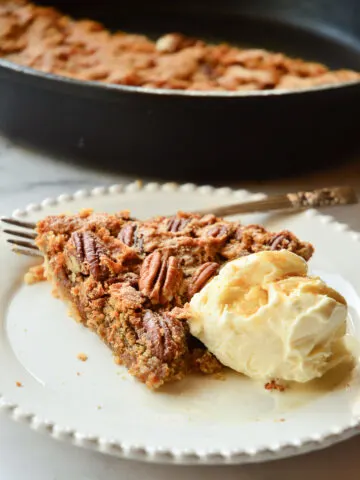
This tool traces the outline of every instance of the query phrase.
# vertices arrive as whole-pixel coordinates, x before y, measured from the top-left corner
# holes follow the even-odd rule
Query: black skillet
[[[334,161],[342,162],[359,147],[360,82],[296,92],[214,93],[154,90],[76,81],[49,75],[2,61],[0,65],[0,128],[6,135],[56,155],[123,172],[180,179],[194,179],[199,181],[232,179],[238,181],[246,177],[259,178],[297,172]],[[50,1],[51,5],[71,15],[101,20],[109,28],[155,35],[177,31],[215,41],[226,41],[241,45],[263,47],[312,60],[323,62],[333,68],[347,68],[360,70],[360,0],[182,0],[94,2]]]

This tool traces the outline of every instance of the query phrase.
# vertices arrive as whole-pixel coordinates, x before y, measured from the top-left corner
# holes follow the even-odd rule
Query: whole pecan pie
[[[125,365],[131,373],[150,388],[154,389],[169,381],[183,378],[190,370],[208,374],[218,372],[222,367],[218,361],[200,342],[190,335],[187,320],[186,304],[227,261],[262,250],[288,249],[308,260],[314,251],[310,244],[301,241],[288,231],[272,233],[257,225],[242,226],[237,222],[229,222],[211,215],[202,216],[180,212],[172,218],[159,217],[144,221],[133,220],[126,211],[111,215],[95,213],[87,209],[74,216],[61,215],[48,217],[38,223],[36,243],[45,256],[45,271],[47,279],[53,283],[57,294],[70,305],[74,317],[97,334],[112,350],[118,363]]]
[[[198,38],[191,38],[176,32],[164,34],[155,41],[143,35],[118,31],[113,33],[96,21],[70,18],[54,8],[46,7],[24,0],[0,0],[0,58],[41,71],[81,80],[94,81],[122,85],[151,88],[163,88],[176,90],[227,91],[290,89],[304,89],[325,85],[360,80],[360,72],[343,69],[334,71],[322,64],[289,57],[282,53],[256,48],[241,48],[224,43],[212,44]]]

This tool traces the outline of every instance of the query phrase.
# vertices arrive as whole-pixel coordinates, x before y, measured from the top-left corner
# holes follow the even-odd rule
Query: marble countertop
[[[9,480],[116,480],[120,479],[133,480],[137,479],[150,480],[196,480],[236,480],[303,480],[304,478],[320,480],[353,480],[359,476],[360,466],[360,436],[325,450],[295,458],[263,464],[234,467],[176,467],[145,464],[121,460],[66,445],[31,431],[26,426],[14,423],[5,416],[0,414],[0,480]],[[105,184],[126,183],[134,178],[95,171],[87,170],[71,164],[54,160],[14,145],[0,137],[0,192],[1,214],[10,214],[14,209],[23,207],[30,202],[36,202],[48,197],[83,188]],[[353,185],[360,194],[360,162],[343,165],[335,169],[319,172],[299,178],[267,182],[237,183],[238,187],[270,193],[281,192],[332,185],[340,183]],[[349,223],[353,229],[360,231],[360,206],[351,206],[346,208],[328,209],[328,213],[336,217],[340,221]]]

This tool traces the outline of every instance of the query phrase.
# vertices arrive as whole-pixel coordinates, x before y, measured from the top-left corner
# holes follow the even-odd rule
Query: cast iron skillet
[[[360,145],[358,121],[360,112],[360,82],[296,92],[270,91],[266,92],[232,93],[187,92],[107,85],[93,82],[81,82],[46,74],[0,61],[0,128],[6,135],[56,155],[124,172],[180,179],[209,180],[240,180],[246,177],[261,178],[274,175],[294,173],[335,160],[341,162]],[[159,1],[119,0],[115,2],[78,2],[53,0],[51,4],[68,14],[100,20],[109,28],[155,35],[175,31],[210,39],[266,48],[325,63],[334,68],[348,68],[360,70],[360,2],[356,0],[206,0]]]

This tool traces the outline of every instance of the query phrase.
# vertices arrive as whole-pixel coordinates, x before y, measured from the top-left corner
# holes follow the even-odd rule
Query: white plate
[[[229,373],[224,380],[204,377],[191,377],[153,393],[127,374],[123,368],[114,364],[111,353],[94,334],[67,317],[66,306],[51,296],[49,285],[45,283],[29,286],[22,285],[22,276],[29,265],[29,259],[12,254],[2,235],[0,254],[1,273],[0,296],[1,333],[0,338],[0,406],[15,419],[25,421],[30,427],[71,443],[122,457],[159,462],[188,463],[241,463],[262,461],[297,454],[324,447],[354,435],[359,430],[360,414],[360,377],[357,369],[344,385],[331,390],[324,387],[316,390],[270,393],[260,385],[239,375]],[[74,212],[84,207],[92,207],[98,211],[113,211],[129,208],[135,216],[142,218],[161,213],[169,214],[179,209],[186,210],[244,200],[251,196],[247,192],[205,187],[148,184],[143,188],[137,183],[125,187],[97,188],[90,192],[83,191],[46,200],[40,205],[30,205],[23,211],[18,211],[14,214],[27,220],[38,219],[50,213]],[[334,222],[331,218],[318,215],[314,210],[304,213],[285,216],[255,216],[244,218],[244,222],[261,222],[271,229],[288,228],[303,239],[311,241],[317,248],[310,267],[347,297],[350,307],[351,321],[348,328],[360,339],[360,262],[359,235]],[[88,361],[83,363],[76,358],[81,351],[88,355]]]

